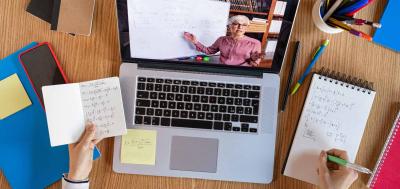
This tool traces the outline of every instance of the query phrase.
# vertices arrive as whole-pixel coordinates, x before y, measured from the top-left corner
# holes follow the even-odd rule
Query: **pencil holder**
[[[342,29],[329,26],[323,19],[321,15],[321,7],[323,3],[322,0],[317,0],[314,5],[312,11],[312,17],[313,21],[317,28],[326,33],[333,34],[339,33],[343,31]]]

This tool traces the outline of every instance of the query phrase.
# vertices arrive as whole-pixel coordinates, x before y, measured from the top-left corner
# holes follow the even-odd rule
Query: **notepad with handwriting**
[[[96,125],[96,131],[95,138],[104,138],[126,134],[126,125],[119,79],[118,77],[109,78],[79,83],[68,84],[48,86],[43,87],[43,95],[49,131],[51,146],[55,146],[77,142],[85,128],[85,122],[90,121]]]
[[[347,151],[350,158],[350,162],[354,162],[363,134],[374,98],[375,92],[369,89],[362,87],[356,85],[353,79],[349,83],[330,77],[318,74],[314,74],[312,80],[298,124],[296,132],[284,170],[284,175],[317,185],[318,181],[317,171],[319,156],[321,150],[328,150],[332,148],[342,149]],[[360,85],[366,84],[361,82]]]

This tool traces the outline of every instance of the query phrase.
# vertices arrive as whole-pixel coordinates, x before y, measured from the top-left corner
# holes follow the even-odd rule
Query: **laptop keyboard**
[[[166,127],[179,127],[201,129],[217,130],[233,132],[243,132],[256,133],[258,128],[258,121],[260,94],[260,86],[244,84],[211,82],[207,81],[194,81],[173,79],[161,78],[154,78],[138,77],[137,84],[135,119],[135,124],[148,125]]]

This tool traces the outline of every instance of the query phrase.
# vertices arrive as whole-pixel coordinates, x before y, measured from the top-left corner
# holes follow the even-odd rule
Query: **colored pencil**
[[[372,41],[372,37],[371,36],[360,31],[356,30],[340,21],[333,18],[329,18],[328,22],[334,25],[347,31],[352,34],[363,38],[369,41]]]

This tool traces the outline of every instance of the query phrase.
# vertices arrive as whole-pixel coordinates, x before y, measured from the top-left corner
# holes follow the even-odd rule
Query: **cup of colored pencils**
[[[380,28],[382,24],[354,17],[356,13],[364,8],[372,2],[372,0],[318,0],[314,6],[313,11],[313,19],[316,26],[322,31],[329,33],[338,33],[344,31],[346,31],[355,36],[363,38],[371,42],[373,37],[352,27],[355,26],[365,26],[369,27]]]

